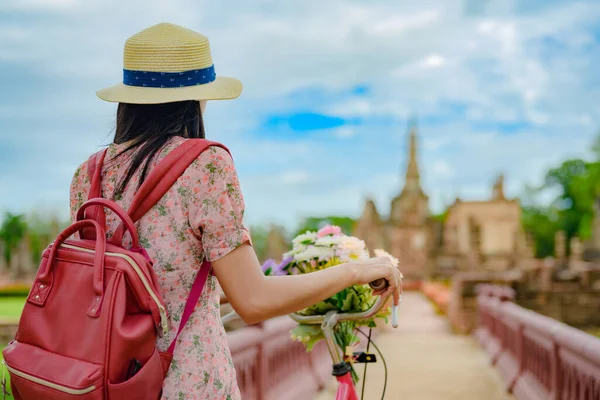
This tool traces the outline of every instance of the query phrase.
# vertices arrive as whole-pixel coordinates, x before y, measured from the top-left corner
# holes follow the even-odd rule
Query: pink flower
[[[343,234],[342,233],[341,228],[337,226],[326,225],[317,232],[317,237],[321,238],[330,235],[334,236]]]

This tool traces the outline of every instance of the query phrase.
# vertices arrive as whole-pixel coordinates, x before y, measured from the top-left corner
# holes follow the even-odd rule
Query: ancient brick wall
[[[516,291],[515,303],[538,313],[563,322],[576,328],[583,329],[600,327],[600,269],[589,267],[572,274],[567,278],[560,279],[560,274],[550,263],[529,270],[510,273],[460,273],[455,275],[452,281],[452,285],[448,315],[455,330],[461,333],[470,333],[477,325],[477,299],[476,286],[482,283],[498,284],[510,287]]]

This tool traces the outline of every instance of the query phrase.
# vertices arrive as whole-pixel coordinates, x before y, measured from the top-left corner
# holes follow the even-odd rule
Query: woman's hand
[[[388,285],[383,289],[374,291],[373,295],[386,296],[393,293],[394,305],[398,305],[401,291],[402,275],[398,268],[393,265],[392,260],[388,257],[374,257],[367,260],[358,261],[348,264],[349,267],[353,268],[356,279],[356,285],[368,284],[379,279],[385,279]]]
[[[339,265],[309,274],[284,276],[264,276],[254,250],[249,244],[245,243],[223,257],[212,262],[213,271],[217,277],[229,302],[246,323],[251,324],[267,319],[297,311],[315,304],[354,284],[366,284],[381,278],[385,279],[390,285],[376,294],[385,296],[393,292],[395,305],[398,303],[400,290],[400,274],[388,257],[380,257]]]

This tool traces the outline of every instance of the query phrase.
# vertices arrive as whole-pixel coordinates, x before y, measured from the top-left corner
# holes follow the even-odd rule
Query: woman
[[[219,293],[217,280],[235,310],[249,324],[293,312],[316,303],[353,284],[364,284],[383,277],[390,283],[383,296],[393,292],[398,301],[399,271],[384,257],[337,266],[314,274],[280,277],[265,277],[251,245],[249,233],[243,224],[244,203],[232,158],[223,148],[212,147],[199,156],[159,202],[137,224],[140,241],[151,256],[170,319],[171,333],[158,340],[159,350],[165,350],[177,330],[190,287],[204,258],[212,263],[212,273],[192,316],[179,337],[173,361],[163,386],[163,399],[240,399],[234,368],[219,313]],[[172,24],[158,24],[127,39],[124,54],[124,82],[98,92],[100,99],[119,103],[114,141],[109,147],[102,171],[102,197],[113,199],[126,209],[150,170],[174,148],[187,138],[204,138],[203,114],[207,100],[237,98],[243,86],[235,79],[216,76],[207,39],[200,34]],[[84,164],[75,173],[71,187],[71,210],[73,215],[88,196],[90,182]],[[113,213],[107,213],[107,230],[110,236],[119,223]]]

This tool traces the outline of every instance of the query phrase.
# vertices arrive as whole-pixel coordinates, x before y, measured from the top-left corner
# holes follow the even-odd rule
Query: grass
[[[20,316],[26,301],[26,296],[13,296],[9,297],[0,297],[0,319],[11,320],[17,320]],[[6,386],[8,392],[12,392],[10,387],[10,383],[8,373],[4,372],[7,381]],[[0,343],[0,349],[3,350],[6,343]],[[14,397],[6,395],[6,399],[10,400]],[[1,394],[2,390],[0,386],[0,398],[5,398]],[[2,360],[2,355],[0,352],[0,360]]]
[[[18,319],[20,316],[24,306],[27,297],[19,296],[21,297],[0,297],[0,319]]]

